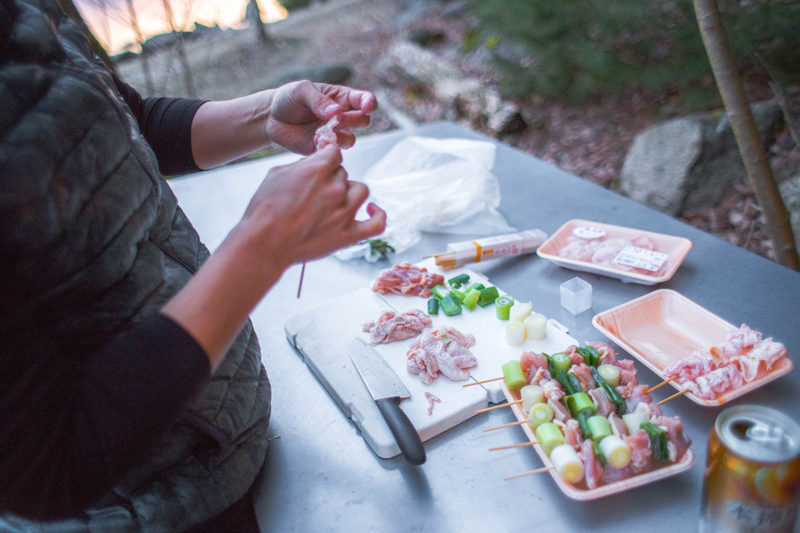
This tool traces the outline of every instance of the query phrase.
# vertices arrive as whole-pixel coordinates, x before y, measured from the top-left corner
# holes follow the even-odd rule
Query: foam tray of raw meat
[[[573,219],[565,223],[542,244],[537,251],[537,255],[562,267],[612,277],[627,282],[648,285],[652,285],[669,280],[674,274],[693,245],[688,239],[647,231],[580,219]]]

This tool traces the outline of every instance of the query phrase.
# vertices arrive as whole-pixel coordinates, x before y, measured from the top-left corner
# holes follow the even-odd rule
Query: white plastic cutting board
[[[365,440],[379,457],[388,458],[398,455],[400,451],[389,429],[351,362],[347,348],[352,339],[358,337],[368,340],[367,334],[362,331],[363,324],[376,319],[387,310],[402,312],[413,308],[426,310],[426,299],[421,297],[376,294],[369,288],[363,288],[336,298],[292,317],[284,325],[286,336],[342,410],[361,431]],[[415,341],[411,339],[374,347],[394,370],[411,393],[411,397],[402,401],[400,405],[424,442],[473,416],[477,410],[505,400],[499,381],[463,388],[464,382],[454,382],[441,375],[430,385],[424,385],[417,375],[409,374],[406,368],[408,347]],[[495,309],[493,305],[469,311],[465,308],[460,316],[448,317],[441,312],[432,318],[434,327],[450,326],[476,337],[476,345],[471,349],[479,364],[471,370],[471,377],[477,381],[502,376],[501,365],[510,359],[518,359],[525,350],[550,353],[561,351],[576,342],[560,324],[549,319],[546,338],[538,341],[526,340],[522,346],[512,347],[505,342],[505,322],[496,318]],[[470,273],[471,281],[489,282],[483,277],[467,270],[456,270],[445,273],[446,280],[462,272]],[[426,391],[442,401],[434,403],[432,413],[428,414],[430,403]]]

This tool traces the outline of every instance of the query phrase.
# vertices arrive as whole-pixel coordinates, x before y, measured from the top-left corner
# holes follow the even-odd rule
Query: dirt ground
[[[266,47],[257,41],[254,30],[208,32],[185,43],[196,97],[210,99],[231,98],[268,88],[297,77],[302,68],[339,64],[350,66],[352,73],[346,84],[379,92],[385,109],[397,110],[418,124],[442,119],[443,107],[429,97],[383,86],[375,73],[374,64],[397,39],[405,39],[418,27],[441,31],[445,38],[434,45],[437,53],[448,58],[466,74],[489,84],[497,83],[497,74],[477,51],[467,55],[459,53],[468,25],[462,13],[446,14],[445,3],[416,0],[329,0],[310,9],[294,12],[286,20],[266,25],[272,42]],[[529,127],[521,133],[504,136],[501,140],[563,169],[609,188],[614,186],[627,151],[636,134],[651,125],[683,112],[668,92],[628,92],[621,95],[601,97],[576,107],[533,96],[517,103]],[[686,215],[684,221],[761,255],[771,258],[772,244],[766,234],[760,210],[750,187],[745,184],[724,193],[715,207]],[[188,95],[180,61],[173,48],[153,53],[148,62],[155,81],[154,95]],[[769,154],[776,174],[780,179],[800,173],[800,150],[785,133]],[[120,76],[141,91],[147,93],[140,57],[118,64]],[[367,134],[395,129],[389,113],[379,109]],[[761,79],[748,82],[748,95],[753,101],[772,97]]]

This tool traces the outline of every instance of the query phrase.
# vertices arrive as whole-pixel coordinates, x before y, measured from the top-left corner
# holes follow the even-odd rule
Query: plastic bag
[[[359,179],[370,187],[370,200],[387,211],[387,229],[379,238],[389,243],[398,253],[412,247],[421,237],[421,232],[488,235],[515,231],[497,210],[501,199],[498,181],[491,171],[494,162],[496,146],[488,142],[459,139],[440,139],[412,136],[400,141]],[[344,250],[336,255],[343,260],[355,254]]]

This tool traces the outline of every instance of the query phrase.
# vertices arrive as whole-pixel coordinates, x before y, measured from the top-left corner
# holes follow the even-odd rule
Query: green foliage
[[[711,72],[699,32],[691,0],[470,0],[471,10],[479,22],[478,30],[504,74],[504,89],[511,94],[522,96],[532,93],[563,97],[574,101],[585,100],[604,92],[619,91],[629,87],[654,88],[670,87],[695,107],[716,95],[715,87],[707,82]],[[751,66],[767,66],[777,75],[794,79],[800,79],[800,3],[795,0],[720,0],[727,32],[735,56]]]
[[[290,12],[294,10],[301,9],[307,7],[311,2],[311,0],[279,0],[279,2],[286,10]]]

